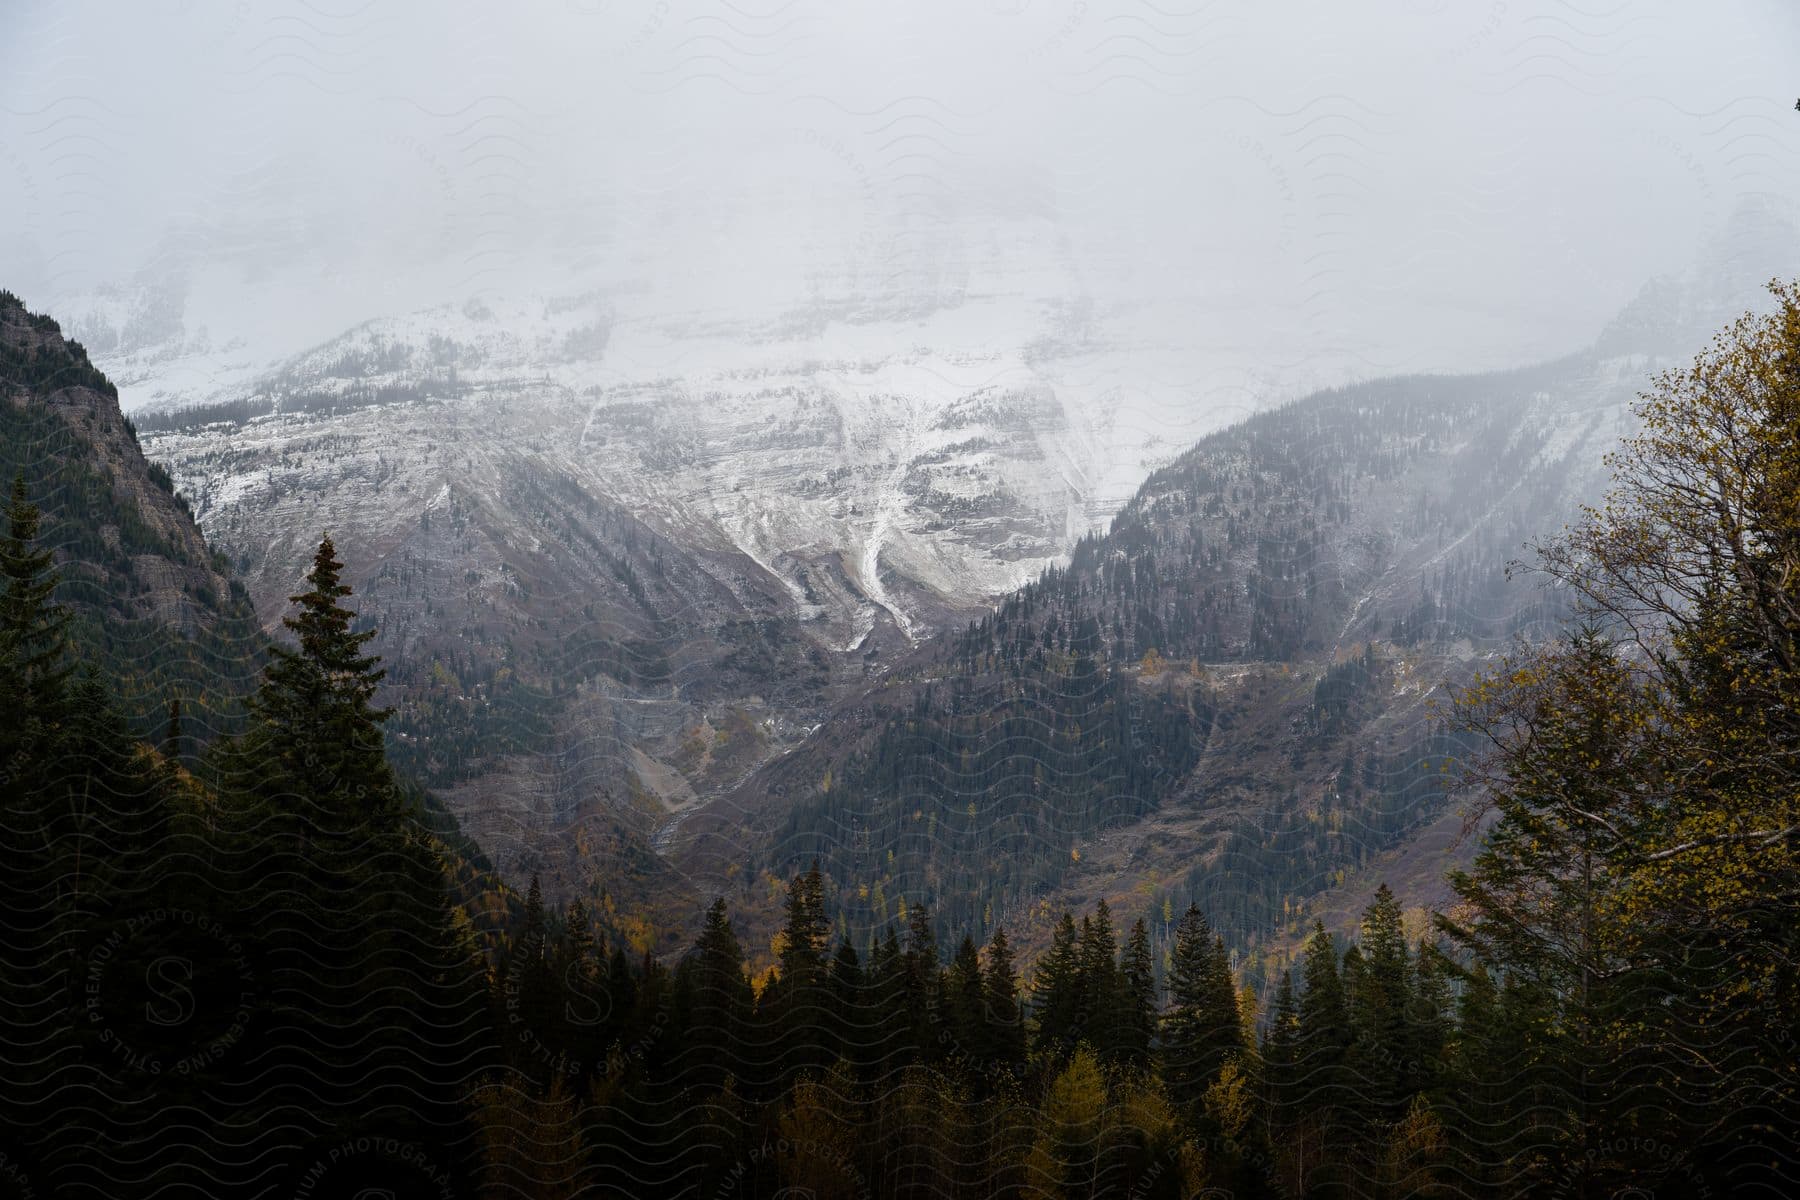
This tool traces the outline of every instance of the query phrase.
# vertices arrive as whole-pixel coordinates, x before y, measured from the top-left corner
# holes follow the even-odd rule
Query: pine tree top
[[[342,564],[328,535],[322,539],[307,579],[311,589],[291,597],[297,610],[283,622],[297,637],[295,647],[273,646],[264,682],[250,704],[270,742],[271,750],[284,767],[287,784],[318,803],[365,814],[394,806],[399,796],[386,761],[381,726],[393,710],[373,707],[373,698],[385,672],[378,667],[379,658],[364,651],[376,630],[352,631],[355,614],[340,603],[352,590],[341,581]]]
[[[42,516],[38,507],[29,501],[22,472],[14,477],[7,512],[7,534],[0,542],[0,656],[10,660],[10,667],[24,682],[30,702],[41,717],[50,717],[63,696],[73,665],[66,660],[68,612],[53,601],[58,579],[51,550],[36,546]]]

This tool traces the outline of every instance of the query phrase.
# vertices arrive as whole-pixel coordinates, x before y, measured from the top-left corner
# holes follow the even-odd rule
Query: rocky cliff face
[[[0,467],[8,481],[22,474],[28,495],[45,513],[41,538],[55,550],[63,578],[58,598],[75,611],[77,647],[102,661],[123,682],[126,710],[146,728],[161,720],[169,696],[183,697],[192,732],[205,735],[208,724],[228,723],[237,702],[252,685],[260,660],[260,637],[248,595],[209,548],[165,468],[147,461],[131,425],[121,414],[115,389],[92,364],[81,344],[65,338],[54,319],[30,313],[15,296],[0,292]]]
[[[246,580],[266,623],[277,619],[320,530],[334,533],[390,671],[395,754],[443,795],[508,873],[541,870],[554,891],[607,885],[641,899],[692,887],[727,889],[855,845],[836,877],[853,894],[955,897],[947,922],[1094,889],[1101,865],[1148,895],[1203,887],[1193,868],[1278,827],[1281,839],[1363,818],[1327,803],[1341,775],[1389,797],[1379,836],[1334,830],[1290,871],[1254,852],[1258,892],[1216,896],[1252,929],[1371,855],[1402,847],[1428,807],[1398,800],[1436,736],[1426,699],[1544,614],[1502,579],[1504,565],[1591,495],[1625,405],[1658,363],[1677,361],[1752,295],[1737,277],[1651,285],[1587,353],[1528,372],[1392,380],[1329,393],[1247,420],[1246,394],[1292,391],[1248,372],[1195,385],[1166,346],[1132,333],[1138,313],[970,291],[948,306],[898,312],[829,304],[760,321],[646,309],[628,290],[507,304],[491,300],[369,323],[266,371],[219,359],[224,385],[162,393],[185,407],[140,414],[147,443]],[[1234,350],[1330,369],[1264,330]],[[942,857],[904,862],[901,813]],[[167,382],[150,350],[123,338],[123,360]],[[1030,740],[1045,722],[1067,741],[1052,754]],[[998,884],[975,878],[1002,846]],[[1106,539],[1082,537],[1117,513]]]
[[[1104,386],[1058,387],[1046,363],[1083,350],[1080,320],[1052,321],[1060,336],[975,355],[924,346],[932,331],[869,326],[879,315],[836,313],[841,336],[822,338],[823,315],[796,328],[716,329],[695,318],[632,322],[615,307],[626,299],[597,294],[511,307],[477,304],[363,325],[242,387],[172,412],[140,413],[145,437],[249,586],[266,621],[276,620],[320,531],[332,531],[391,673],[396,755],[448,800],[509,871],[540,870],[560,885],[589,872],[566,854],[578,829],[618,842],[651,867],[687,812],[793,747],[841,699],[857,693],[901,656],[1042,571],[1118,502],[1113,422],[1130,413]]]
[[[806,743],[686,821],[670,851],[704,890],[739,891],[749,912],[776,881],[816,857],[835,880],[847,927],[861,937],[899,916],[900,905],[930,904],[946,933],[1002,926],[1031,946],[1065,907],[1086,908],[1103,895],[1120,914],[1178,911],[1195,898],[1242,948],[1277,946],[1363,869],[1391,871],[1421,837],[1436,849],[1414,902],[1442,875],[1456,759],[1468,749],[1443,719],[1448,695],[1517,636],[1547,636],[1566,614],[1562,601],[1506,574],[1533,538],[1553,533],[1603,487],[1602,458],[1626,427],[1627,407],[1657,362],[1593,353],[1519,372],[1397,379],[1321,393],[1212,435],[1149,478],[1102,537],[1081,541],[1069,560],[966,629],[920,649],[824,723]]]

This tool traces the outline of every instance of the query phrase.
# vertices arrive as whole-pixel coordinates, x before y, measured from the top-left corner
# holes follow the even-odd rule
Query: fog
[[[486,295],[552,295],[597,288],[755,340],[762,325],[807,309],[841,321],[905,320],[1007,295],[1033,311],[1098,312],[1148,345],[1226,346],[1253,334],[1275,372],[1314,363],[1321,378],[1419,368],[1471,369],[1539,358],[1586,344],[1651,275],[1688,269],[1745,204],[1782,208],[1800,196],[1800,7],[1784,0],[1689,3],[1408,0],[1106,4],[1014,0],[888,3],[689,4],[674,0],[572,0],[559,6],[12,2],[0,17],[0,282],[36,308],[111,322],[123,348],[196,339],[266,357],[294,352],[366,319]]]

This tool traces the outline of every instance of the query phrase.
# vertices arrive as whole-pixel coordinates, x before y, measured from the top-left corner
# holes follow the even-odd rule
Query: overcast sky
[[[1653,274],[1684,268],[1743,200],[1791,205],[1800,189],[1800,4],[1790,0],[1323,0],[1175,0],[1113,5],[1094,0],[946,0],[702,3],[685,0],[570,0],[553,4],[80,2],[8,0],[0,9],[0,283],[50,311],[113,287],[177,282],[191,321],[301,347],[366,318],[486,293],[551,292],[638,282],[668,306],[728,312],[997,288],[1143,306],[1144,314],[1254,308],[1291,323],[1295,338],[1389,347],[1429,341],[1427,360],[1483,367],[1580,346]]]

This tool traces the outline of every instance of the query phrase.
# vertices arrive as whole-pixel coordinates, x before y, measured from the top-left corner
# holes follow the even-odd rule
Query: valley
[[[753,924],[772,920],[776,880],[820,856],[869,938],[895,911],[866,897],[905,895],[940,907],[945,930],[1008,924],[1031,946],[1053,913],[1104,894],[1124,910],[1182,904],[1213,886],[1221,856],[1249,855],[1230,896],[1211,896],[1244,946],[1306,920],[1310,899],[1365,859],[1440,818],[1449,800],[1386,797],[1380,832],[1356,829],[1366,799],[1338,797],[1347,768],[1380,794],[1387,772],[1408,780],[1448,687],[1529,627],[1530,588],[1498,582],[1506,563],[1596,492],[1599,459],[1657,358],[1594,351],[1526,372],[1387,380],[1319,394],[1212,435],[1153,470],[1098,539],[1088,532],[1103,507],[1069,407],[1046,388],[925,389],[905,363],[722,370],[703,391],[690,378],[606,385],[615,337],[591,300],[523,339],[489,309],[372,324],[288,363],[240,399],[139,416],[144,436],[266,614],[281,611],[308,539],[333,532],[389,673],[395,760],[437,792],[506,875],[540,874],[550,892],[673,914],[709,894],[733,895]],[[945,738],[988,754],[988,717],[1021,685],[1033,691],[1018,718],[1161,728],[1174,756],[1092,785],[1053,767],[1048,809],[1019,812],[1010,768],[947,797],[928,766],[897,795],[858,767],[905,711],[949,705],[924,753],[940,758]],[[1365,653],[1381,659],[1378,685],[1322,734],[1313,693],[1329,671]],[[899,802],[932,827],[926,859],[895,858]],[[973,867],[998,842],[1017,852],[999,883]],[[1028,736],[1006,755],[1023,766],[1039,754]]]

